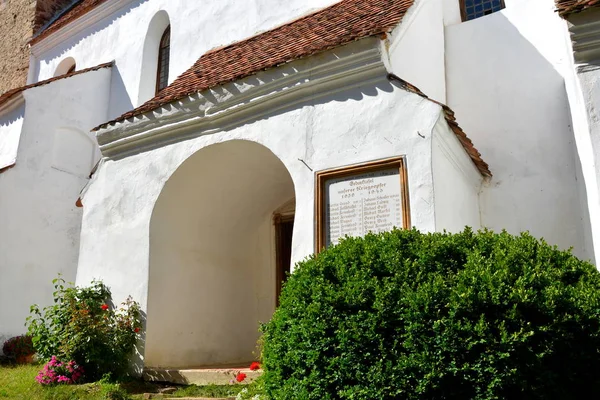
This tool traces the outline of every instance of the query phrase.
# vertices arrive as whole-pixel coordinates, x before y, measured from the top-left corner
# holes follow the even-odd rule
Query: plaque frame
[[[326,241],[325,220],[325,214],[326,194],[325,185],[328,180],[340,178],[394,168],[398,168],[400,183],[403,229],[410,229],[411,225],[410,218],[410,203],[408,187],[408,180],[405,156],[394,157],[336,168],[319,171],[315,173],[315,253],[318,253],[324,249]]]

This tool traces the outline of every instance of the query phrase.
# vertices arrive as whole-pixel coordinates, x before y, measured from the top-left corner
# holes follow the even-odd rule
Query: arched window
[[[504,0],[460,0],[461,6],[461,12],[463,21],[467,21],[481,17],[487,15],[505,8]]]
[[[168,83],[170,51],[170,19],[168,13],[163,10],[159,10],[148,23],[147,31],[144,43],[139,82],[138,96],[135,105],[138,106],[145,103],[156,95],[158,91],[165,87]]]
[[[163,89],[168,85],[169,66],[170,52],[170,24],[165,30],[161,38],[159,47],[158,58],[157,78],[156,85],[156,93],[160,92]]]
[[[66,58],[60,62],[55,71],[54,75],[55,77],[67,74],[75,71],[76,69],[76,64],[75,59],[71,57]]]

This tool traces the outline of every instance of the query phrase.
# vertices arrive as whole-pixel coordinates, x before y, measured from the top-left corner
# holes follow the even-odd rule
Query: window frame
[[[466,8],[465,0],[459,0],[460,5],[460,9],[461,17],[462,22],[464,22],[471,21],[467,19],[467,15]],[[506,0],[500,0],[501,6],[501,10],[506,8],[505,1]],[[476,18],[475,18],[471,20],[478,19]]]
[[[316,255],[326,248],[327,243],[326,222],[326,212],[327,194],[326,185],[329,180],[354,176],[377,171],[389,169],[398,169],[398,176],[400,180],[400,193],[402,220],[402,229],[411,229],[411,219],[410,202],[406,156],[402,155],[395,157],[382,159],[341,167],[319,171],[315,172],[315,191],[315,236],[314,251]]]
[[[157,72],[156,77],[155,96],[163,89],[168,86],[168,79],[170,60],[171,24],[169,24],[162,33],[159,43],[157,63]],[[168,48],[168,52],[166,56],[166,79],[165,84],[161,89],[161,75],[163,71],[164,50]],[[164,42],[167,35],[168,35],[168,44],[164,46]]]

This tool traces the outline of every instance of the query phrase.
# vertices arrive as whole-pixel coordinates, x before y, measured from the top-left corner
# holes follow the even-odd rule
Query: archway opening
[[[284,206],[286,216],[293,215],[295,193],[292,179],[284,164],[266,147],[250,141],[236,140],[209,146],[197,152],[183,163],[166,183],[155,205],[150,226],[150,261],[145,366],[157,368],[194,368],[244,365],[255,358],[259,323],[268,321],[274,311],[280,276],[276,223]]]

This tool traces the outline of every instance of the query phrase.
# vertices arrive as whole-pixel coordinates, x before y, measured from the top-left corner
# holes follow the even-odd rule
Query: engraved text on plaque
[[[325,183],[324,215],[325,245],[336,244],[345,236],[362,236],[370,232],[377,233],[403,227],[402,200],[402,194],[401,181],[398,168],[389,168],[355,175],[329,179]]]

